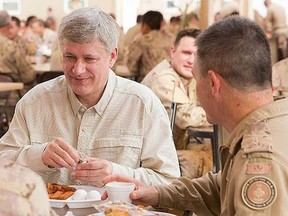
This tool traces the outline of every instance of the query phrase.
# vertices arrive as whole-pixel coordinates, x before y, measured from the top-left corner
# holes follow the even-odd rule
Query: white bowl
[[[110,182],[106,184],[105,187],[107,191],[109,200],[114,201],[123,201],[128,203],[132,203],[132,201],[130,197],[130,193],[135,189],[135,185],[134,183],[126,182]]]

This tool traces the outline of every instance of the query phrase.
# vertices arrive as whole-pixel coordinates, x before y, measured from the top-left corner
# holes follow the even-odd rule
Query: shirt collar
[[[104,91],[102,96],[99,101],[96,105],[92,107],[96,112],[97,114],[101,116],[106,108],[111,98],[116,85],[116,76],[112,70],[110,70],[109,73],[108,80]],[[83,109],[87,110],[86,109],[81,103],[78,99],[75,94],[72,90],[70,86],[68,84],[68,97],[70,101],[71,105],[74,115],[77,115],[77,113],[82,112],[83,112]]]

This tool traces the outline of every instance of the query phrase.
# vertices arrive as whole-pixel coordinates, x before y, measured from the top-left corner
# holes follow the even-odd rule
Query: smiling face
[[[109,68],[113,66],[117,58],[117,51],[116,47],[111,54],[108,54],[103,45],[98,39],[90,43],[84,43],[82,44],[74,43],[70,41],[64,40],[61,45],[61,49],[63,54],[63,67],[64,73],[69,85],[78,98],[84,106],[89,107],[93,106],[98,102],[102,95],[106,85],[108,79],[109,73]]]
[[[193,63],[197,48],[195,45],[195,39],[189,36],[184,36],[179,42],[178,46],[176,47],[172,47],[171,50],[171,54],[170,52],[171,58],[172,66],[177,73],[181,76],[187,79],[191,79],[193,76],[192,71],[193,67]]]

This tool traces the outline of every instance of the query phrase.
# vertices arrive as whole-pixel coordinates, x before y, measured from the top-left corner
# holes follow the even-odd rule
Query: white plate
[[[168,213],[155,211],[150,211],[150,212],[159,216],[176,216],[176,215]]]
[[[69,208],[88,208],[93,207],[94,204],[98,204],[104,202],[100,199],[81,200],[72,200],[71,197],[66,200],[56,200],[50,199],[50,206],[53,208],[62,208],[67,204]],[[96,190],[101,194],[106,190],[103,188],[98,188],[93,186],[77,185],[72,185],[73,188],[74,186],[77,190],[79,189],[83,189],[87,191],[88,192],[92,190]]]

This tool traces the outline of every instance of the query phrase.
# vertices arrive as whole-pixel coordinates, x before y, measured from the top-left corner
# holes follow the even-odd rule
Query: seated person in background
[[[51,50],[52,48],[52,46],[55,40],[57,40],[57,33],[54,31],[46,27],[45,28],[45,23],[43,20],[39,19],[35,19],[31,24],[31,28],[33,32],[34,33],[40,36],[41,40],[39,44],[38,43],[39,47],[44,46]]]
[[[0,140],[0,157],[10,159],[23,166],[29,167],[41,175],[45,181],[69,184],[86,184],[95,185],[99,187],[103,186],[102,178],[110,174],[120,174],[136,178],[148,184],[165,183],[170,182],[180,175],[179,167],[167,113],[158,98],[146,87],[133,81],[116,76],[111,69],[117,58],[118,51],[117,47],[120,29],[114,19],[107,14],[94,8],[82,8],[75,11],[63,18],[58,30],[58,37],[63,58],[63,65],[64,75],[50,81],[37,85],[24,96],[18,103],[8,131]],[[86,158],[86,163],[77,164],[82,156]]]
[[[12,77],[14,81],[23,82],[26,84],[31,83],[35,80],[36,73],[33,69],[30,64],[25,57],[25,50],[16,43],[18,42],[13,41],[8,38],[10,33],[9,31],[11,24],[11,18],[6,11],[2,10],[0,12],[0,69],[0,73],[6,74]]]
[[[273,65],[272,70],[272,75],[273,87],[275,91],[274,94],[277,95],[283,95],[287,96],[288,94],[288,58],[287,58],[280,61]]]
[[[138,76],[138,81],[141,81],[147,74],[154,67],[160,62],[164,59],[169,58],[169,49],[175,38],[176,37],[172,34],[165,31],[161,31],[161,27],[164,22],[163,16],[160,12],[156,11],[148,11],[143,15],[142,19],[142,23],[141,30],[143,35],[140,36],[131,43],[128,49],[127,56],[127,66],[130,72]]]
[[[161,62],[154,68],[147,75],[141,83],[147,86],[158,96],[162,103],[166,108],[170,108],[173,101],[177,103],[177,109],[175,123],[175,129],[173,133],[174,141],[177,149],[179,150],[184,149],[187,143],[187,127],[193,127],[206,126],[210,125],[207,121],[205,112],[202,107],[198,105],[195,91],[196,83],[192,73],[193,67],[193,63],[197,48],[195,45],[195,41],[200,33],[200,30],[194,29],[187,29],[179,32],[174,43],[170,51],[171,61],[164,60]]]
[[[15,164],[7,159],[0,159],[0,215],[40,215],[51,216],[58,215],[50,208],[48,196],[45,185],[41,177],[29,169]]]
[[[21,23],[20,19],[14,16],[12,16],[11,19],[11,25],[9,29],[9,39],[13,40],[18,43],[18,45],[24,49],[25,51],[26,56],[28,56],[35,55],[37,50],[37,46],[35,42],[29,41],[20,36],[19,33],[21,29]]]
[[[288,147],[287,143],[288,137],[287,129],[288,121],[288,99],[273,100],[271,74],[271,56],[269,43],[265,34],[257,24],[247,18],[236,16],[230,16],[214,24],[202,32],[196,40],[197,52],[194,63],[193,74],[197,83],[196,87],[198,98],[206,112],[209,122],[223,126],[230,134],[226,143],[220,147],[221,169],[217,174],[209,173],[201,178],[195,179],[180,178],[169,185],[146,186],[132,179],[124,178],[120,176],[114,176],[103,179],[104,184],[110,181],[134,181],[138,187],[130,196],[134,202],[139,202],[161,208],[174,208],[193,211],[197,216],[219,215],[223,216],[242,215],[268,215],[287,216],[288,186]],[[101,199],[107,198],[105,193]]]

